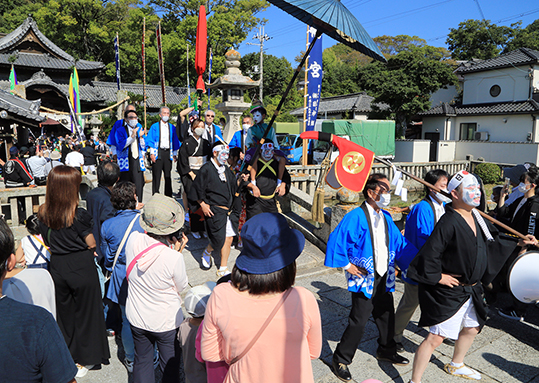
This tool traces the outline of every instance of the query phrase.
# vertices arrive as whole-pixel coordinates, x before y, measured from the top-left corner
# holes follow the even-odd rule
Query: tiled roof
[[[21,66],[42,68],[69,69],[75,65],[75,59],[56,45],[40,32],[35,21],[29,16],[20,26],[10,33],[0,39],[0,64],[11,64],[8,60],[10,56],[15,55],[18,59],[13,63],[17,66]],[[53,54],[39,54],[20,52],[16,51],[17,46],[30,30],[37,36],[41,43],[47,47]],[[76,64],[77,69],[82,71],[87,70],[100,70],[105,67],[103,63],[83,60],[78,60]]]
[[[356,93],[338,96],[328,97],[321,98],[318,111],[318,115],[327,113],[332,114],[347,112],[351,110],[355,105],[357,113],[367,113],[372,111],[371,104],[374,98],[374,97],[368,95],[364,92]],[[303,115],[304,108],[299,108],[291,111],[290,114],[294,116],[299,116]],[[385,104],[378,104],[381,110],[385,110],[389,107]]]
[[[90,83],[104,98],[105,102],[117,102],[117,86],[116,82],[108,82],[94,81]],[[180,103],[188,96],[187,89],[188,88],[165,86],[166,94],[167,104],[175,105]],[[147,106],[151,108],[159,108],[162,104],[162,93],[160,85],[146,85],[147,102]],[[126,91],[141,95],[143,94],[143,84],[122,83],[121,88]]]
[[[45,118],[39,115],[39,108],[41,104],[41,100],[29,101],[14,95],[10,93],[0,89],[0,110],[4,110],[8,112],[8,114],[14,114],[20,117],[26,118],[37,122],[41,122],[45,120]]]
[[[514,66],[519,66],[531,64],[539,64],[539,51],[526,48],[519,48],[519,49],[503,54],[491,59],[479,61],[473,61],[464,63],[456,69],[455,73],[461,74],[484,71],[498,68],[502,68]]]
[[[458,105],[452,106],[446,103],[437,106],[427,111],[418,114],[422,116],[435,116],[437,115],[446,116],[450,115],[454,116],[477,115],[495,115],[512,113],[513,114],[522,114],[535,113],[539,111],[539,103],[534,100],[526,100],[528,101],[498,103],[480,104]]]

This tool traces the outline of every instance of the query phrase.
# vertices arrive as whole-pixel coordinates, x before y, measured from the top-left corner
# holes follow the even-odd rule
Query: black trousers
[[[163,172],[165,183],[164,190],[164,194],[169,197],[172,197],[172,180],[171,178],[172,162],[170,159],[170,149],[158,149],[158,158],[152,167],[153,176],[152,183],[152,195],[159,192],[160,187],[161,175]]]
[[[122,171],[120,174],[120,181],[129,181],[134,183],[136,188],[136,192],[138,200],[138,202],[142,202],[143,198],[143,192],[145,183],[144,182],[144,177],[143,173],[140,169],[139,159],[135,159],[129,154],[129,171]]]
[[[159,353],[159,361],[160,367],[163,373],[162,383],[174,383],[179,382],[179,370],[181,354],[181,350],[177,336],[178,329],[162,332],[153,332],[130,325],[133,337],[135,352],[134,368],[133,373],[134,383],[142,383],[155,382],[155,378],[153,365],[154,349],[156,343]]]
[[[338,344],[333,356],[334,361],[348,365],[352,363],[352,360],[364,333],[365,326],[371,314],[379,331],[378,350],[385,354],[394,354],[396,351],[396,344],[394,340],[395,317],[393,301],[393,296],[391,292],[386,292],[386,273],[383,277],[375,276],[374,290],[371,299],[366,298],[364,294],[352,292],[352,307],[349,316],[349,323],[342,336],[340,343]]]

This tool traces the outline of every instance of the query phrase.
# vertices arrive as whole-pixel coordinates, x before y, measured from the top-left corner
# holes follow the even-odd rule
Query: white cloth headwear
[[[475,177],[471,174],[465,170],[461,170],[452,177],[447,186],[448,193],[451,193],[451,191],[457,188],[465,179],[469,177],[473,180],[475,180]]]

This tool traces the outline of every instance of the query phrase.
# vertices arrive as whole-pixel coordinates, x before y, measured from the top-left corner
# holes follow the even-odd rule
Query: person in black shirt
[[[90,173],[95,174],[96,167],[96,152],[94,148],[94,144],[92,140],[88,140],[85,145],[80,151],[83,155],[84,159],[84,163],[83,170],[86,175]]]
[[[6,188],[13,188],[29,186],[31,184],[33,184],[33,178],[26,166],[19,158],[18,154],[19,152],[17,146],[12,146],[10,149],[10,159],[6,163],[4,167],[4,180]]]

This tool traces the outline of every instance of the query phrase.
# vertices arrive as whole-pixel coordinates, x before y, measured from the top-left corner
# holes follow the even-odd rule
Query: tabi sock
[[[206,249],[203,254],[203,257],[205,261],[209,264],[211,260],[211,252],[208,252]]]
[[[223,271],[227,269],[227,266],[220,266],[219,271]]]
[[[481,375],[476,371],[471,369],[468,367],[463,364],[465,363],[456,363],[452,362],[450,363],[453,367],[457,367],[457,370],[454,371],[453,375],[463,375],[469,378],[479,380],[481,379]]]

